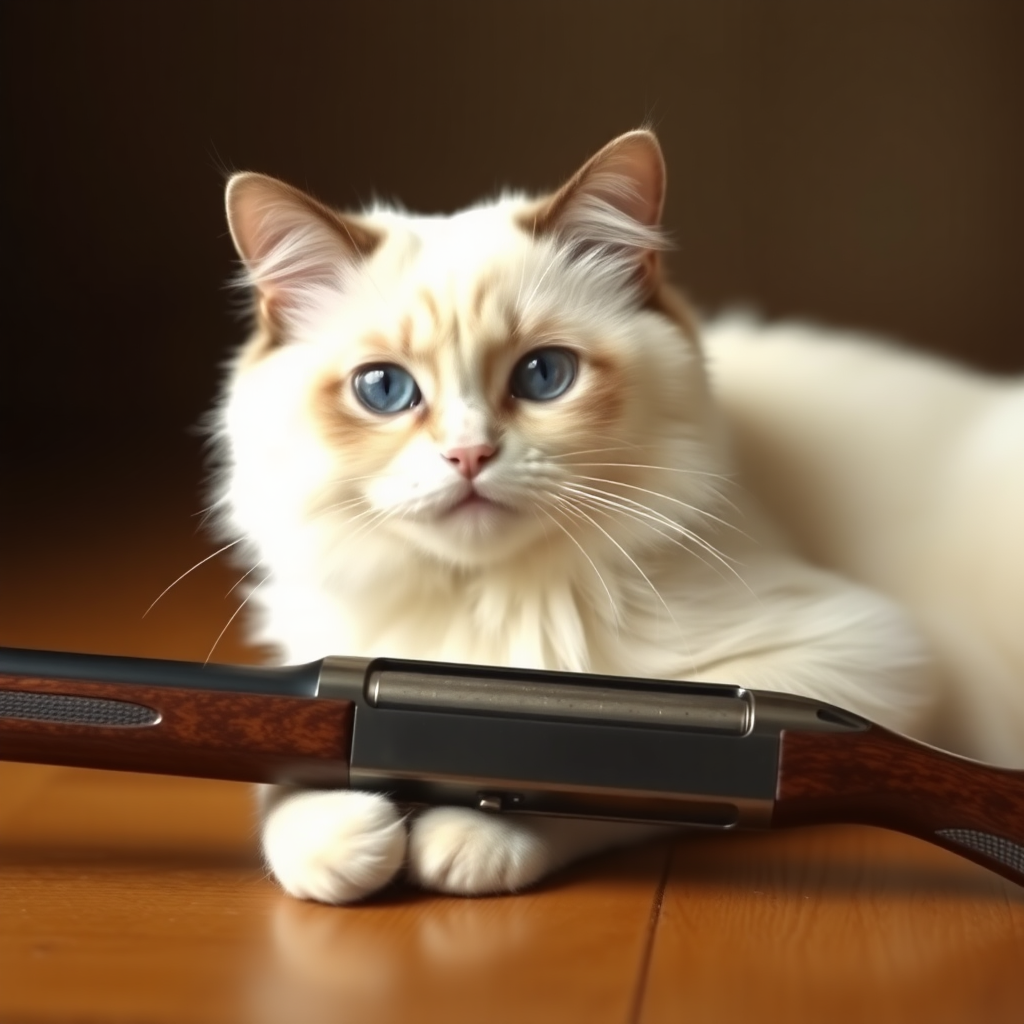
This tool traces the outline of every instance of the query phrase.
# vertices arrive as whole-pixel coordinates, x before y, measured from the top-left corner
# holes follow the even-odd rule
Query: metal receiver
[[[723,828],[768,826],[774,805],[782,728],[847,733],[870,728],[866,720],[804,698],[750,692],[740,687],[397,661],[329,658],[322,664],[317,696],[352,701],[356,711],[349,774],[352,787],[385,792],[402,802],[464,805],[494,811],[611,818]]]

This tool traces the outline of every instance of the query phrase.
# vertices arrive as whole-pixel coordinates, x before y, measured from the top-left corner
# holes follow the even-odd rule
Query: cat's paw
[[[263,826],[263,848],[268,865],[284,889],[292,896],[335,904],[352,902],[377,891],[392,879],[404,862],[407,839],[404,823],[395,807],[383,797],[373,794],[349,791],[300,791],[282,796],[269,807]]]
[[[464,808],[436,808],[423,813],[412,824],[409,842],[409,875],[417,883],[427,889],[463,895],[477,895],[518,890],[536,881],[554,867],[543,832],[525,819],[512,819]]]

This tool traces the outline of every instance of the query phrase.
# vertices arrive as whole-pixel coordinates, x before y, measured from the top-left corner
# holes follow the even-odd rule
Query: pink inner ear
[[[656,253],[667,247],[659,229],[665,189],[665,168],[660,148],[652,133],[639,131],[619,137],[591,158],[559,191],[528,210],[522,220],[522,226],[533,234],[560,233],[574,239],[582,252],[593,246],[609,246],[634,253],[643,267],[642,278],[653,279],[657,261]]]
[[[645,133],[639,133],[611,145],[596,157],[591,167],[585,170],[580,186],[582,190],[608,203],[638,223],[651,227],[657,226],[660,222],[664,198],[665,174],[663,159],[659,148],[653,138]]]
[[[266,315],[299,302],[305,293],[319,285],[339,285],[346,269],[371,252],[380,241],[380,236],[355,218],[345,218],[289,185],[263,175],[248,174],[235,177],[229,185],[227,198],[228,220],[236,246],[250,273],[252,282],[261,294],[261,308]]]

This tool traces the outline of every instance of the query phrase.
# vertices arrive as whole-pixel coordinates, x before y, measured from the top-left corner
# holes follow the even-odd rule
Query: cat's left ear
[[[356,216],[338,213],[302,191],[273,178],[255,173],[236,173],[229,181],[226,194],[227,215],[233,241],[247,269],[249,281],[258,293],[260,314],[265,320],[280,325],[303,307],[317,290],[325,287],[343,290],[349,278],[382,241],[380,234]]]
[[[656,288],[660,279],[659,252],[668,247],[660,227],[665,193],[666,169],[660,146],[654,134],[646,130],[636,130],[620,136],[604,147],[581,167],[562,188],[527,211],[522,220],[523,227],[535,235],[556,233],[575,243],[575,251],[581,254],[598,249],[618,254],[635,264],[643,293],[648,294]]]

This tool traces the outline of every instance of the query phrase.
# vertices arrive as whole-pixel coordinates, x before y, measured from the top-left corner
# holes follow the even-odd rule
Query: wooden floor
[[[17,1022],[251,1022],[281,1024],[463,1022],[666,1024],[670,1022],[952,1022],[998,1024],[1024,1020],[1024,890],[952,855],[907,838],[870,829],[834,828],[784,834],[685,838],[605,856],[563,872],[533,891],[511,897],[466,900],[428,896],[401,885],[366,905],[339,909],[290,900],[266,878],[258,857],[250,792],[242,785],[0,763],[0,1022]],[[146,607],[169,582],[210,550],[195,532],[188,501],[121,494],[68,517],[57,502],[46,502],[7,531],[3,557],[0,644],[204,659],[234,608],[229,589],[238,576],[216,561],[198,568],[143,618]],[[216,646],[216,660],[253,660],[233,626]]]

